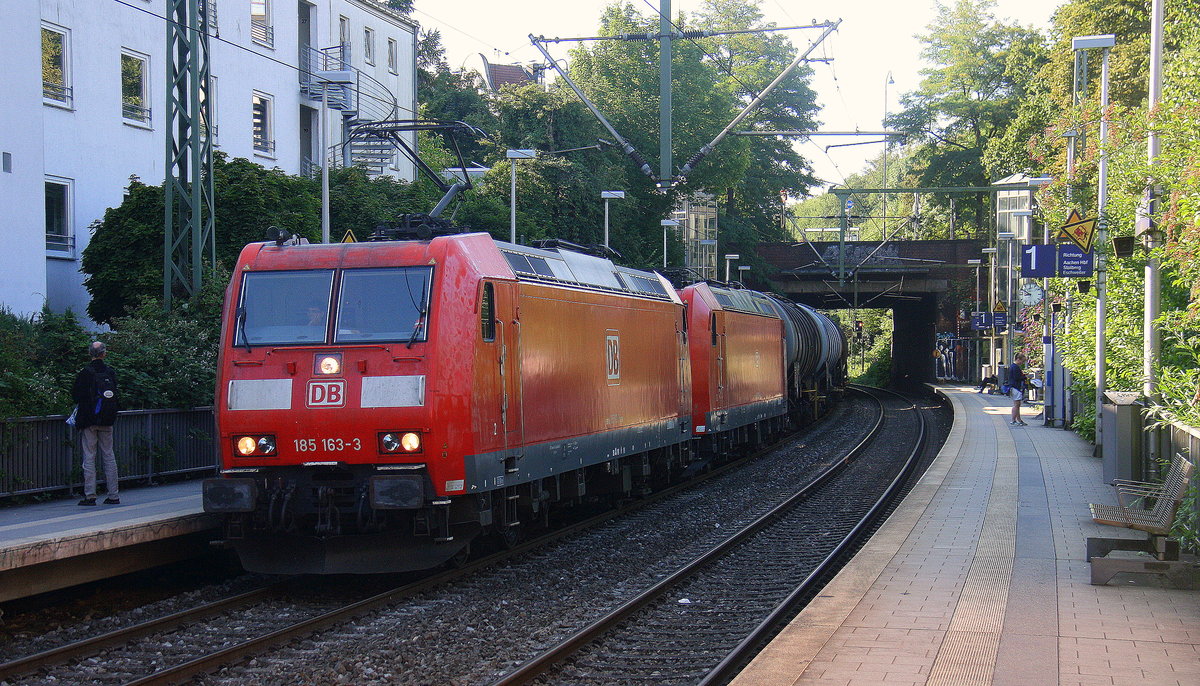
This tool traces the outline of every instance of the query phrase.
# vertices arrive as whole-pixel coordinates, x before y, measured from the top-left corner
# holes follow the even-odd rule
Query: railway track
[[[904,427],[903,411],[917,407],[897,395],[885,400],[881,391],[870,391],[879,403],[880,417],[870,434],[796,494],[657,584],[495,682],[494,686],[534,683],[609,684],[617,683],[696,684],[720,683],[730,678],[826,578],[826,573],[853,550],[899,490],[922,452],[925,440],[924,421],[919,412],[907,413],[916,418],[915,427]],[[866,471],[878,478],[893,460],[888,455],[902,435],[912,443],[902,467],[880,492],[867,487],[851,487]],[[888,435],[892,443],[886,449],[875,444],[881,435]]]
[[[12,684],[87,682],[133,684],[179,683],[198,678],[204,683],[257,683],[271,680],[264,673],[301,675],[299,681],[330,682],[330,674],[365,670],[357,680],[385,673],[386,667],[356,666],[328,655],[397,653],[411,673],[395,683],[431,683],[429,672],[463,683],[483,683],[512,668],[517,660],[536,654],[547,641],[579,633],[580,627],[595,621],[595,607],[620,605],[609,598],[584,595],[581,582],[565,584],[585,608],[577,611],[555,608],[554,591],[520,591],[519,577],[544,579],[559,564],[536,559],[557,540],[584,550],[604,549],[605,543],[588,543],[588,537],[612,527],[615,520],[658,522],[663,515],[650,512],[658,501],[712,502],[710,495],[687,493],[698,488],[694,481],[618,512],[606,513],[510,550],[475,561],[463,568],[370,595],[360,592],[358,597],[296,597],[295,586],[286,584],[267,588],[0,665],[0,680]],[[479,625],[502,624],[500,617],[512,612],[517,623],[540,612],[548,618],[539,632],[522,623],[532,643],[489,657],[472,656],[480,637],[471,635]],[[692,593],[681,576],[672,587],[695,599],[686,604],[670,598],[669,606],[705,623],[713,618],[695,614],[709,610],[700,593]],[[600,571],[608,562],[581,560],[582,567],[595,570],[595,585],[603,595],[626,594],[621,581],[605,581]],[[441,646],[430,638],[453,632],[423,626],[434,618],[463,636],[457,645]],[[500,584],[509,584],[512,597],[529,606],[503,608],[508,601],[484,598]],[[740,460],[709,475],[717,481],[747,469]],[[748,635],[742,628],[728,630],[718,644],[736,643]],[[813,466],[793,465],[808,476],[816,465],[840,461],[813,454]],[[449,655],[465,653],[472,666],[445,665]],[[433,655],[431,664],[414,667],[412,654]],[[811,436],[827,435],[829,428],[811,428]],[[649,571],[649,561],[637,558],[631,562]],[[849,418],[843,424],[866,425],[862,418]],[[565,552],[563,558],[578,561],[580,552]],[[666,572],[642,571],[643,576],[664,577]],[[781,469],[763,464],[764,473],[776,474]],[[631,535],[614,530],[613,536],[627,541]],[[794,482],[798,477],[781,473],[780,479]],[[673,569],[680,565],[672,559],[661,563]],[[364,636],[370,637],[373,647],[362,645]],[[678,532],[665,538],[684,539]],[[805,442],[788,449],[805,449]],[[684,514],[681,519],[703,519]]]
[[[262,653],[286,642],[349,622],[357,617],[417,596],[435,587],[450,584],[559,539],[566,538],[696,485],[695,479],[628,507],[608,512],[560,529],[551,534],[473,562],[460,569],[443,572],[422,580],[349,601],[337,602],[332,599],[301,602],[291,590],[320,580],[283,582],[177,612],[0,664],[0,681],[12,684],[87,681],[97,679],[125,684],[176,683]],[[716,478],[745,462],[740,459],[704,475],[701,480]],[[212,634],[218,625],[224,633],[216,639]]]

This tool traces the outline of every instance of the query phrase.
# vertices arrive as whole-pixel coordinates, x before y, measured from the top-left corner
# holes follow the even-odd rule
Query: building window
[[[257,152],[273,157],[275,147],[275,142],[273,138],[273,98],[268,94],[257,92],[253,93],[252,104],[253,146]]]
[[[120,57],[122,100],[122,115],[125,120],[146,124],[151,124],[151,110],[149,106],[149,57],[126,51],[123,51]]]
[[[396,40],[389,38],[387,48],[387,65],[390,72],[394,74],[398,73],[398,46]]]
[[[271,0],[251,0],[251,38],[253,42],[268,47],[273,47],[273,30],[271,14]]]
[[[345,48],[349,46],[351,42],[350,33],[350,23],[348,18],[344,16],[339,16],[339,44]]]
[[[363,37],[364,37],[363,50],[364,60],[367,64],[374,65],[375,61],[374,38],[374,31],[370,28],[364,28]]]
[[[44,103],[71,107],[73,103],[70,81],[68,31],[65,29],[43,25],[42,30],[42,59],[43,93]]]
[[[63,179],[45,180],[45,213],[46,235],[46,250],[60,252],[72,252],[74,245],[73,236],[71,231],[70,208],[71,185],[69,180]]]

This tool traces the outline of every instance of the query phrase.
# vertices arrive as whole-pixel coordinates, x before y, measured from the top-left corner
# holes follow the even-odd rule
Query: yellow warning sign
[[[1098,219],[1083,219],[1076,210],[1072,210],[1066,224],[1059,229],[1058,241],[1069,240],[1073,242],[1085,253],[1091,252],[1097,229]]]
[[[347,230],[341,242],[344,243],[352,243],[357,242],[352,230]]]
[[[1006,312],[1007,309],[1004,303],[1000,301],[997,301],[993,309],[993,312]]]

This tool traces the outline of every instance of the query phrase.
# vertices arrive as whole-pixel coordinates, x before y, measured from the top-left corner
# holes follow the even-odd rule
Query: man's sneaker
[[[96,506],[96,501],[94,497],[85,497],[78,502],[78,505],[83,506]]]
[[[120,500],[119,497],[109,497],[104,500],[104,504],[120,504]]]

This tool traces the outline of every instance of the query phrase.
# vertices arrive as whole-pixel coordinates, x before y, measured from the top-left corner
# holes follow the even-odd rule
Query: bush
[[[0,308],[0,418],[69,413],[72,404],[70,390],[76,374],[87,360],[86,349],[91,337],[71,311],[58,315],[45,309],[37,315],[26,317],[16,315],[6,308]]]

